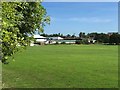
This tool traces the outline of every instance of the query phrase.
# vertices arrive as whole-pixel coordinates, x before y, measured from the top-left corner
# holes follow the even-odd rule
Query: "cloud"
[[[45,2],[119,2],[119,0],[42,0]]]
[[[76,22],[80,22],[84,23],[82,22],[87,23],[108,23],[112,22],[112,19],[107,19],[95,17],[80,17],[82,18],[77,17],[65,18],[59,18],[51,17],[51,21],[55,22],[58,21],[56,22],[61,21],[65,21]]]
[[[76,18],[69,18],[70,21],[82,22],[91,23],[108,23],[113,21],[110,19],[105,19],[94,17],[86,17],[78,18],[74,17]]]

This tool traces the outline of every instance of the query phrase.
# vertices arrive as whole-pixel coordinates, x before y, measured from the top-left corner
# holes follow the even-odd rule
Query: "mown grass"
[[[118,46],[114,46],[96,45],[48,45],[46,46],[41,46],[29,47],[21,53],[17,53],[15,56],[15,61],[10,62],[8,65],[3,65],[3,83],[4,87],[15,88],[66,88],[114,88],[118,87]]]

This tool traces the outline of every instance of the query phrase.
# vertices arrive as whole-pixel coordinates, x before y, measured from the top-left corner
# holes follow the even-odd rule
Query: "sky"
[[[89,33],[94,32],[102,33],[113,32],[117,32],[118,30],[118,3],[116,2],[43,2],[42,5],[46,8],[47,14],[48,15],[50,16],[51,20],[51,24],[46,26],[45,29],[44,33],[50,34],[57,33],[61,33],[65,35],[68,34],[73,34],[78,35],[80,31],[81,32]]]
[[[119,0],[42,0],[45,2],[119,2]]]

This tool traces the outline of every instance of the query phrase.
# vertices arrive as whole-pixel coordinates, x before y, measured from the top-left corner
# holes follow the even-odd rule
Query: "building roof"
[[[34,35],[34,39],[35,38],[45,39],[47,37],[45,37],[38,35]]]
[[[64,38],[58,37],[47,37],[55,40],[62,40]]]

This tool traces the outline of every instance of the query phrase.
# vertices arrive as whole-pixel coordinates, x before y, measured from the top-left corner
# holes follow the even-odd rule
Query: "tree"
[[[80,32],[79,35],[79,36],[81,39],[86,37],[84,32]]]
[[[2,2],[2,28],[1,32],[2,36],[1,43],[2,41],[2,62],[5,63],[10,55],[11,57],[15,52],[19,51],[20,47],[18,46],[24,47],[28,46],[31,41],[33,35],[36,30],[42,31],[43,32],[44,27],[46,24],[47,22],[49,25],[50,18],[46,15],[47,13],[45,9],[41,4],[41,2]]]
[[[109,35],[102,33],[99,34],[95,37],[98,42],[103,43],[109,43]]]
[[[68,38],[72,36],[69,34],[66,35],[67,39]]]
[[[94,32],[96,33],[90,33],[86,36],[93,38],[95,40],[97,40],[97,42],[102,43],[109,43],[109,35],[104,33],[98,33]]]
[[[75,33],[70,37],[75,38],[75,36],[76,38]]]
[[[117,33],[113,33],[110,37],[109,42],[111,43],[109,44],[113,44],[116,43],[114,44],[119,45],[120,41],[120,35]]]

